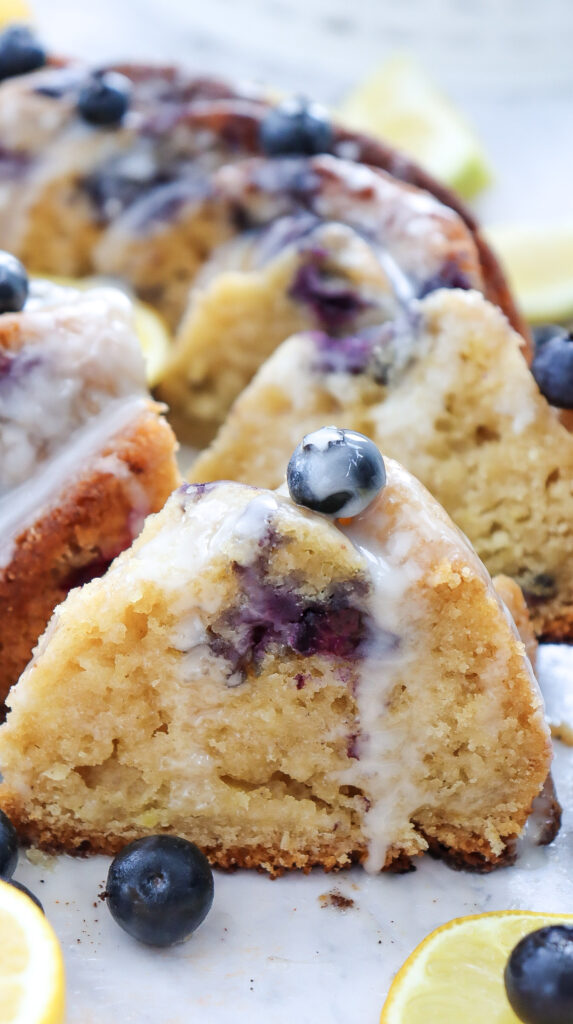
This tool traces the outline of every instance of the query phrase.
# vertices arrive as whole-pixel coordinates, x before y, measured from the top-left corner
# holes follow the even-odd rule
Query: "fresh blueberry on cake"
[[[15,313],[22,310],[28,297],[29,285],[27,272],[19,260],[8,253],[0,251],[0,313]]]
[[[131,90],[131,83],[127,77],[114,72],[108,71],[94,74],[82,88],[79,93],[78,102],[78,112],[85,121],[92,125],[105,126],[116,125],[121,122],[128,110]]]
[[[325,514],[340,517],[353,517],[366,508],[374,496],[385,484],[385,470],[382,456],[374,443],[362,435],[352,431],[332,427],[321,429],[304,437],[293,453],[287,468],[287,483],[291,497],[295,503]]]
[[[47,58],[46,50],[37,38],[30,27],[23,25],[12,25],[0,32],[0,80],[17,76],[36,70],[45,65]]]
[[[176,835],[194,842],[215,865],[264,868],[274,875],[287,868],[341,867],[358,860],[370,871],[405,868],[428,848],[462,866],[485,870],[513,860],[516,841],[549,774],[552,750],[540,694],[516,630],[472,548],[425,489],[396,463],[386,457],[384,474],[368,440],[330,427],[312,442],[326,469],[320,490],[338,494],[347,486],[346,469],[366,464],[370,483],[363,488],[359,471],[349,487],[359,493],[361,512],[344,520],[319,514],[293,502],[288,494],[229,482],[182,485],[104,576],[71,593],[58,608],[32,659],[10,696],[11,712],[0,730],[1,804],[25,839],[54,850],[114,852],[145,835]]]
[[[330,152],[333,141],[333,130],[326,111],[317,104],[302,98],[294,98],[286,101],[272,109],[267,113],[262,121],[260,131],[260,141],[263,152],[269,156],[304,155],[308,156]]]
[[[555,327],[550,335],[547,329],[541,341],[536,337],[536,351],[530,368],[540,390],[550,404],[561,409],[573,409],[573,339],[570,334],[561,328]]]
[[[0,254],[0,459],[0,702],[21,672],[55,605],[75,586],[104,572],[111,560],[134,540],[147,514],[158,510],[178,481],[174,436],[147,392],[141,350],[132,328],[130,301],[117,290],[104,288],[81,292],[38,281],[29,284],[23,267],[8,254]]]
[[[404,317],[344,339],[318,332],[300,335],[285,342],[266,363],[236,403],[212,445],[201,454],[190,472],[191,480],[237,479],[259,486],[275,487],[282,481],[292,449],[301,436],[332,420],[365,434],[414,473],[428,487],[469,538],[492,574],[506,574],[523,587],[537,635],[558,640],[573,637],[573,530],[570,507],[573,484],[573,438],[539,390],[520,350],[520,337],[513,332],[500,312],[476,292],[441,290],[411,304]],[[544,343],[535,360],[546,359],[566,388],[563,355],[552,361],[554,345],[560,353],[573,351],[573,343],[566,337]]]

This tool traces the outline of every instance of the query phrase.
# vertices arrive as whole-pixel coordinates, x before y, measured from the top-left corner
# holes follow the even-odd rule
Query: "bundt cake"
[[[81,292],[40,281],[32,283],[25,302],[26,277],[20,266],[11,282],[24,281],[20,310],[0,314],[0,673],[0,704],[28,661],[32,650],[54,607],[73,586],[102,573],[114,557],[134,540],[148,512],[157,511],[178,482],[173,434],[146,390],[142,355],[131,325],[130,301],[115,288]],[[5,253],[0,256],[0,303],[6,309],[6,267],[12,265]]]
[[[359,859],[370,871],[403,867],[428,847],[459,863],[484,869],[512,860],[514,844],[549,773],[552,751],[541,698],[521,641],[473,550],[426,490],[394,461],[386,460],[386,474],[376,447],[361,437],[360,466],[354,460],[354,436],[331,427],[304,441],[319,462],[309,482],[304,468],[292,488],[294,497],[317,490],[320,506],[345,515],[337,520],[295,504],[287,494],[226,482],[181,486],[103,577],[73,591],[58,608],[31,661],[8,699],[12,709],[0,731],[1,805],[28,840],[52,850],[114,852],[127,841],[149,833],[174,833],[194,840],[218,866],[260,867],[276,874],[285,868],[340,867]],[[330,449],[340,460],[329,467]]]
[[[538,636],[558,640],[573,638],[573,438],[538,389],[520,351],[519,340],[500,311],[475,292],[441,290],[410,304],[403,317],[378,329],[338,339],[316,331],[287,340],[271,357],[239,399],[213,444],[201,454],[189,473],[192,480],[234,479],[265,487],[276,487],[283,478],[290,452],[301,431],[309,431],[332,419],[364,433],[401,462],[427,486],[469,538],[491,573],[512,576],[524,591]]]
[[[102,68],[53,61],[43,68],[6,78],[0,83],[0,171],[4,185],[0,197],[0,243],[39,271],[55,274],[117,276],[159,309],[174,330],[186,315],[164,393],[189,441],[200,445],[212,436],[232,400],[273,347],[295,330],[332,324],[332,309],[351,330],[378,309],[387,319],[406,293],[418,296],[439,287],[477,288],[501,306],[527,342],[527,335],[496,262],[471,217],[453,196],[394,150],[330,124],[313,106],[274,105],[261,93],[205,78],[194,78],[177,69],[139,65]],[[322,229],[348,225],[349,247],[374,250],[366,258],[380,279],[380,296],[373,280],[362,290],[337,238]],[[219,289],[228,294],[229,280],[218,281],[218,270],[225,276],[244,273],[249,293],[242,305],[236,290],[232,317],[219,309]],[[221,328],[226,329],[226,367],[211,341]],[[190,288],[205,263],[205,275],[191,299]]]

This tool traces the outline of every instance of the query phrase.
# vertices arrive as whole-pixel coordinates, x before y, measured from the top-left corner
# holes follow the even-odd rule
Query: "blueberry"
[[[125,76],[115,72],[95,72],[87,83],[81,90],[78,99],[78,112],[84,120],[93,125],[100,126],[108,126],[120,124],[129,106],[131,91],[131,81]]]
[[[544,324],[532,328],[532,332],[534,344],[534,349],[536,353],[549,341],[557,337],[566,338],[568,334],[567,329],[562,326],[554,324]]]
[[[325,427],[305,436],[292,455],[287,470],[287,482],[293,502],[318,512],[336,517],[351,517],[359,514],[370,504],[384,485],[386,478],[384,462],[382,456],[374,443],[362,434],[348,430],[340,430],[335,427]]]
[[[0,33],[0,80],[33,71],[45,65],[47,58],[46,51],[29,27],[22,25],[12,25]]]
[[[333,139],[332,127],[326,112],[321,106],[301,98],[289,100],[270,110],[262,122],[260,130],[260,143],[263,151],[267,156],[288,155],[312,155],[330,151]]]
[[[24,307],[28,294],[29,281],[27,273],[21,262],[9,253],[0,250],[0,313],[18,312]]]
[[[195,845],[180,837],[158,835],[139,839],[127,845],[114,859],[109,870],[106,887],[106,900],[112,916],[123,929],[139,941],[154,946],[168,946],[184,940],[201,924],[212,904],[214,889],[213,875],[207,859]]]
[[[11,822],[4,812],[0,810],[0,878],[5,880],[10,879],[16,867],[18,858],[18,839],[16,831]]]
[[[44,914],[44,909],[42,904],[36,895],[30,891],[26,886],[21,883],[14,880],[15,879],[10,879],[9,882],[10,885],[22,892],[30,898]]]
[[[542,928],[524,937],[512,951],[505,969],[504,978],[507,996],[515,1013],[524,1024],[570,1024],[573,1019],[573,926],[557,925]]]
[[[568,333],[556,333],[553,337],[543,342],[536,352],[531,367],[533,375],[540,390],[550,404],[562,409],[573,409],[573,340]]]

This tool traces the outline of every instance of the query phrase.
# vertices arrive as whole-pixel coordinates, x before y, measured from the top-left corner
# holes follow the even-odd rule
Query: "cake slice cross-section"
[[[349,520],[335,520],[294,504],[287,494],[225,482],[181,486],[104,576],[71,593],[56,611],[34,657],[9,697],[11,712],[0,730],[1,804],[26,839],[51,850],[112,852],[145,834],[174,833],[196,842],[216,865],[263,868],[274,874],[289,868],[338,868],[360,860],[371,871],[404,867],[429,848],[467,866],[486,869],[511,861],[518,837],[550,772],[551,744],[539,691],[520,639],[473,550],[425,489],[395,462],[386,459],[386,484],[365,510]]]
[[[23,310],[0,315],[0,703],[27,663],[53,609],[72,587],[103,573],[113,558],[133,541],[148,514],[159,509],[179,482],[174,436],[147,392],[141,351],[131,323],[131,304],[124,294],[114,289],[95,289],[83,292],[39,282],[33,284]]]

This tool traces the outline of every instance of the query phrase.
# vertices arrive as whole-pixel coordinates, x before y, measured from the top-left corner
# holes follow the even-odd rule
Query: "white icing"
[[[342,440],[342,432],[337,428],[333,426],[325,426],[319,430],[307,435],[303,439],[303,447],[310,446],[320,452],[326,452],[332,444],[333,445]],[[332,492],[333,477],[332,468],[329,462],[327,472],[313,478],[313,486],[319,498],[324,498]],[[334,479],[340,481],[340,472]],[[345,455],[344,450],[340,454]]]
[[[365,560],[372,585],[372,593],[369,610],[382,638],[389,632],[400,639],[395,649],[381,649],[374,641],[359,666],[359,680],[356,692],[359,711],[360,735],[357,741],[358,758],[345,773],[342,782],[363,788],[371,804],[362,824],[368,840],[367,870],[378,873],[383,867],[388,849],[396,839],[409,831],[410,816],[420,802],[420,794],[414,782],[415,774],[405,770],[402,761],[405,738],[401,730],[390,730],[384,720],[386,703],[398,678],[402,678],[408,662],[417,657],[416,638],[409,634],[404,624],[412,619],[412,587],[425,571],[419,558],[409,558],[408,553],[415,536],[411,531],[396,532],[382,550],[370,531],[363,535],[358,517],[353,523],[342,527],[343,532],[355,545]],[[416,759],[416,753],[408,743],[408,760]]]
[[[73,443],[63,448],[51,459],[43,465],[42,470],[0,499],[0,568],[5,567],[11,560],[16,539],[45,513],[52,503],[60,496],[62,489],[85,472],[94,468],[93,460],[112,437],[126,428],[138,414],[142,414],[149,405],[147,397],[131,395],[109,403],[102,411],[76,432]],[[126,469],[120,459],[103,463],[105,470],[111,470],[114,474],[125,473]]]
[[[111,289],[99,289],[83,292],[41,284],[34,286],[24,312],[3,317],[10,340],[10,320],[14,325],[18,343],[5,351],[11,368],[0,378],[0,497],[23,484],[69,442],[75,431],[110,403],[134,393],[145,394],[144,366],[139,345],[131,326],[131,305],[124,293]]]

